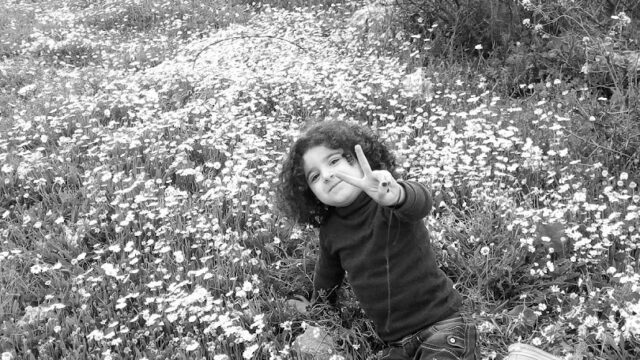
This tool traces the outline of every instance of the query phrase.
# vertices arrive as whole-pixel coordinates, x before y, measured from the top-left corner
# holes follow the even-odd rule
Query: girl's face
[[[323,145],[318,145],[307,150],[303,156],[304,166],[304,170],[307,183],[314,194],[320,201],[326,205],[336,207],[343,207],[352,203],[358,196],[362,190],[361,189],[339,179],[334,174],[338,172],[360,178],[364,175],[357,161],[350,162],[343,156],[344,152],[342,149],[332,149],[328,148]]]

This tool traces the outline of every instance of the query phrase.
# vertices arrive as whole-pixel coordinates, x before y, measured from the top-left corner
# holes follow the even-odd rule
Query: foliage
[[[309,294],[317,243],[315,229],[294,226],[273,207],[275,177],[284,154],[304,123],[337,117],[368,124],[393,146],[405,178],[426,182],[433,190],[436,209],[427,220],[442,267],[465,297],[465,309],[479,323],[484,358],[502,358],[508,344],[521,340],[572,359],[636,358],[640,353],[639,257],[640,198],[637,153],[620,147],[616,133],[603,129],[613,117],[607,103],[564,77],[517,85],[529,97],[514,99],[500,95],[478,65],[452,65],[432,60],[426,68],[416,69],[429,56],[420,50],[437,38],[413,36],[392,23],[403,15],[395,9],[367,8],[388,22],[381,29],[364,28],[360,10],[372,4],[350,3],[302,8],[228,2],[220,19],[200,7],[215,2],[110,0],[99,3],[63,0],[41,3],[14,2],[2,5],[17,16],[0,69],[0,143],[0,350],[5,358],[138,358],[283,359],[296,357],[292,344],[308,325],[329,329],[341,354],[348,358],[365,359],[382,346],[348,286],[343,291],[339,308],[315,307],[305,316],[285,307],[285,300],[295,294]],[[619,119],[631,142],[636,124]],[[156,15],[136,18],[143,9]],[[387,34],[384,38],[369,35],[375,30]]]
[[[609,163],[615,158],[615,167],[622,168],[637,167],[639,159],[636,149],[640,148],[640,124],[637,120],[640,96],[638,71],[640,66],[640,50],[639,25],[640,7],[636,1],[514,1],[493,0],[441,1],[408,1],[398,1],[399,17],[405,19],[405,30],[414,36],[421,36],[426,45],[418,48],[425,63],[439,57],[447,59],[464,54],[474,58],[498,93],[515,98],[528,97],[539,100],[547,98],[551,83],[560,80],[566,93],[577,94],[575,99],[567,98],[564,105],[574,110],[580,121],[572,124],[576,150],[582,152],[584,157]]]
[[[406,27],[410,33],[429,37],[434,54],[446,57],[462,53],[472,54],[492,62],[493,78],[500,81],[512,95],[522,95],[518,88],[519,84],[543,82],[550,78],[582,79],[584,74],[587,84],[604,91],[608,97],[617,89],[625,89],[632,83],[637,83],[639,41],[638,32],[640,9],[637,2],[629,0],[613,2],[604,0],[594,1],[538,1],[522,0],[516,1],[494,0],[430,1],[398,0],[399,9],[406,20]]]

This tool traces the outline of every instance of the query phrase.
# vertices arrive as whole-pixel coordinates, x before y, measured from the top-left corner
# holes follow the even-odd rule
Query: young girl
[[[329,121],[313,126],[293,144],[282,170],[278,189],[282,210],[296,222],[319,227],[319,257],[315,269],[313,302],[321,294],[326,294],[330,300],[335,298],[335,292],[346,276],[360,304],[386,346],[382,353],[382,359],[480,359],[476,343],[476,327],[460,315],[461,296],[453,287],[452,281],[438,268],[423,219],[431,212],[432,199],[428,190],[421,184],[411,181],[397,182],[395,175],[395,158],[384,145],[366,128],[345,122]],[[301,300],[298,306],[309,304]]]

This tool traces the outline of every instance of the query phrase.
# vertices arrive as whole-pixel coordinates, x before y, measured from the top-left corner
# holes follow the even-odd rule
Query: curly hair
[[[371,130],[360,125],[341,121],[324,121],[312,126],[299,138],[295,142],[291,148],[281,170],[277,187],[279,209],[287,216],[298,223],[311,225],[316,227],[322,225],[327,218],[330,208],[317,199],[308,185],[305,177],[303,156],[309,149],[321,145],[331,149],[343,149],[345,159],[350,162],[357,161],[354,149],[355,145],[360,144],[372,170],[386,170],[397,178],[395,157]]]

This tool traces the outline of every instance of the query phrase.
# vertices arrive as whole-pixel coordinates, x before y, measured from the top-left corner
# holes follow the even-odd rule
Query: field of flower
[[[625,153],[585,135],[602,127],[593,111],[608,101],[560,78],[522,86],[532,95],[514,100],[494,92],[491,83],[474,67],[434,65],[417,67],[428,54],[410,37],[386,33],[376,40],[357,26],[353,13],[365,5],[361,1],[303,7],[251,5],[244,1],[188,0],[10,0],[0,4],[0,287],[0,353],[4,359],[156,358],[239,359],[296,359],[293,341],[310,324],[330,331],[338,354],[346,359],[369,359],[382,347],[347,287],[337,309],[317,307],[302,315],[284,304],[291,296],[310,293],[317,237],[314,229],[298,227],[277,214],[274,185],[284,153],[305,124],[324,119],[346,119],[368,124],[395,150],[405,178],[429,183],[436,200],[434,214],[427,220],[442,267],[465,298],[465,311],[479,323],[483,358],[502,359],[509,344],[521,341],[568,359],[632,359],[640,357],[640,169],[638,153]]]

